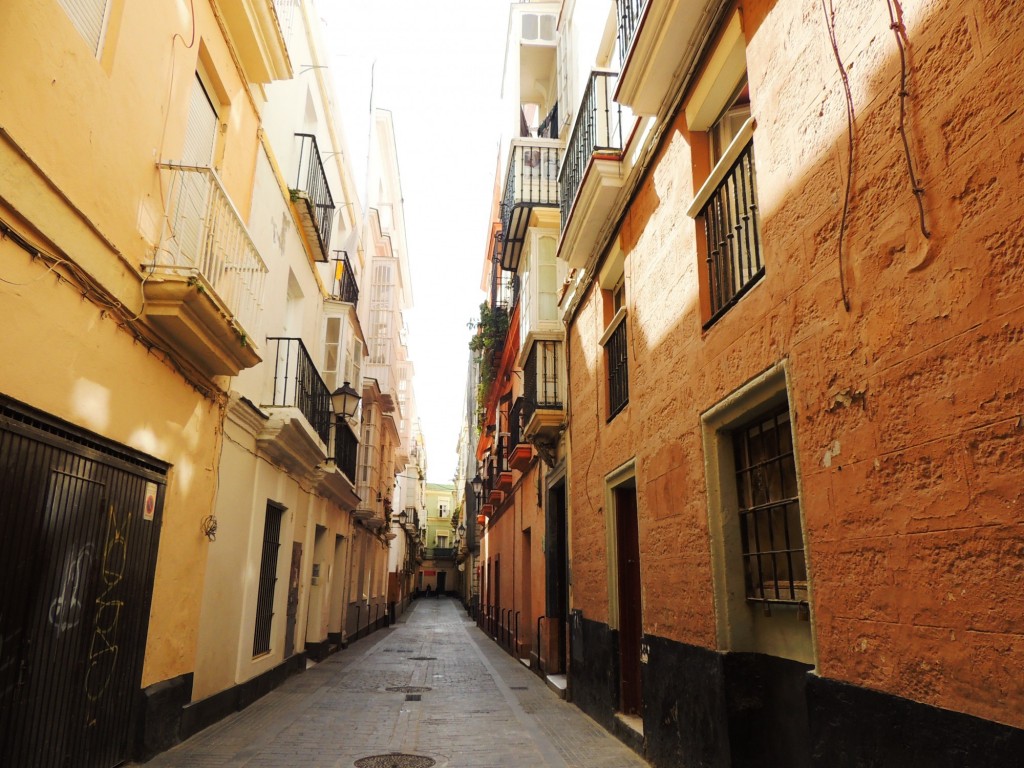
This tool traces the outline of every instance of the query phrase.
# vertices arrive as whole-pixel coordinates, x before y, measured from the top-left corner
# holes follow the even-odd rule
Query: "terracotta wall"
[[[682,116],[676,119],[618,231],[625,262],[628,313],[630,403],[610,424],[605,424],[606,385],[598,340],[604,325],[600,294],[591,289],[569,330],[573,606],[595,621],[607,621],[603,477],[630,458],[636,457],[645,632],[706,648],[716,645],[700,415],[757,374],[788,358],[796,445],[799,456],[819,674],[1009,724],[1024,726],[1024,680],[1006,671],[1024,667],[1024,527],[1022,520],[1024,461],[1024,227],[1018,201],[1024,182],[1024,121],[1018,108],[1024,38],[1017,32],[1024,10],[996,0],[903,3],[909,56],[907,136],[924,191],[926,238],[922,235],[899,131],[899,58],[885,3],[856,0],[836,4],[837,45],[849,75],[855,114],[855,161],[842,265],[838,236],[846,182],[848,137],[842,86],[819,0],[780,3],[752,0],[743,5],[766,277],[706,333],[701,330],[695,223],[684,214],[695,191],[691,143]],[[850,305],[842,305],[841,269]]]
[[[495,558],[501,559],[500,597],[491,589],[491,603],[500,605],[505,611],[512,610],[513,622],[515,613],[519,611],[519,642],[525,656],[535,643],[536,617],[544,615],[545,607],[544,555],[543,550],[545,523],[544,511],[537,503],[536,485],[538,473],[542,472],[540,463],[536,462],[524,475],[516,471],[516,483],[488,522],[487,531],[486,555],[490,562],[493,581]],[[522,532],[530,529],[528,558],[524,553],[525,538]],[[487,587],[481,584],[481,603],[487,603]],[[486,578],[486,560],[482,558],[482,572]]]

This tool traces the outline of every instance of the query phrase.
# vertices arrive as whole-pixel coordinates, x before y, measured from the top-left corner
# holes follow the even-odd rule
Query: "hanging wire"
[[[924,189],[915,173],[912,158],[906,127],[906,101],[909,94],[907,83],[908,73],[907,69],[906,46],[909,42],[907,36],[906,29],[903,23],[901,9],[897,11],[898,5],[897,0],[886,0],[890,18],[890,26],[895,36],[899,53],[901,69],[900,82],[900,106],[899,129],[903,144],[913,194],[918,206],[921,231],[925,238],[930,238],[930,233],[926,226],[923,202]]]
[[[840,285],[843,305],[846,311],[850,312],[850,304],[847,294],[843,264],[843,246],[849,215],[854,159],[854,127],[855,115],[851,89],[847,72],[844,66],[839,52],[835,29],[835,10],[831,0],[826,8],[825,0],[821,0],[824,17],[834,55],[844,87],[848,128],[848,169],[842,216],[839,235],[838,258]]]

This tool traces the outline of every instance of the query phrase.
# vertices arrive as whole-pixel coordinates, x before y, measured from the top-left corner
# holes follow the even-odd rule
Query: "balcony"
[[[538,340],[533,343],[524,366],[524,401],[522,414],[523,436],[540,449],[551,446],[561,433],[564,419],[564,383],[561,372],[562,342],[554,340]]]
[[[455,548],[447,547],[438,547],[436,548],[426,548],[424,551],[424,557],[428,560],[454,559],[456,554]]]
[[[356,468],[358,449],[359,445],[356,436],[348,425],[339,420],[335,426],[334,434],[335,438],[334,451],[334,461],[336,466],[349,481],[354,484],[356,479]]]
[[[630,108],[636,115],[655,116],[665,107],[680,83],[677,79],[689,72],[700,51],[700,43],[714,28],[717,22],[714,6],[724,6],[719,0],[618,0],[619,49],[622,55],[621,74],[615,96],[617,102]]]
[[[295,135],[300,141],[299,159],[295,187],[290,190],[292,200],[298,212],[305,238],[310,247],[316,261],[327,262],[335,208],[315,136],[308,134],[299,133]]]
[[[507,493],[512,490],[513,480],[513,475],[508,460],[508,444],[509,436],[506,432],[499,435],[496,445],[496,450],[493,457],[495,463],[494,468],[497,474],[496,476],[495,487],[500,491]]]
[[[334,286],[331,298],[336,301],[347,302],[354,306],[358,304],[359,292],[358,285],[346,251],[335,251],[335,277]]]
[[[292,5],[284,0],[216,0],[216,5],[237,55],[238,61],[248,82],[264,84],[279,80],[286,80],[292,78],[293,72],[277,11],[278,7]]]
[[[583,267],[601,241],[602,231],[610,225],[609,218],[625,176],[622,165],[624,140],[632,129],[633,118],[630,112],[613,101],[613,95],[618,76],[615,72],[594,71],[589,78],[565,153],[559,177],[562,233],[558,253],[573,268]]]
[[[705,282],[710,303],[710,316],[704,326],[705,330],[712,325],[758,282],[765,272],[759,237],[758,210],[752,137],[746,129],[730,146],[708,180],[699,191],[688,213],[702,223],[706,264]]]
[[[176,349],[207,375],[233,375],[262,361],[253,343],[260,330],[260,318],[267,267],[260,256],[238,212],[212,168],[160,162],[166,183],[164,232],[151,264],[143,265],[148,274],[143,284],[146,320]]]
[[[299,338],[269,337],[268,344],[274,360],[272,391],[270,402],[263,405],[271,415],[257,439],[262,449],[275,461],[283,466],[303,472],[326,460],[333,417],[330,393]]]
[[[525,399],[521,397],[516,399],[509,411],[509,433],[507,437],[507,457],[509,468],[523,472],[527,470],[533,457],[533,450],[529,443],[522,436],[523,414]]]
[[[500,207],[502,227],[502,248],[501,267],[513,273],[517,272],[525,238],[530,225],[556,226],[559,204],[558,172],[564,150],[558,139],[513,139],[508,165],[503,196]],[[542,215],[543,221],[534,222],[534,211]]]
[[[495,309],[502,309],[509,315],[518,302],[519,297],[520,281],[518,273],[507,270],[503,270],[501,266],[501,256],[503,248],[503,237],[499,232],[495,237],[495,245],[492,263],[491,276],[490,306]]]

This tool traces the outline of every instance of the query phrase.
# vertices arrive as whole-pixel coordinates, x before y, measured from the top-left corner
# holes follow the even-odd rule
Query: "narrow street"
[[[482,633],[454,600],[442,598],[417,600],[395,626],[364,638],[290,680],[246,709],[231,716],[145,764],[152,768],[203,768],[216,766],[342,768],[360,765],[375,768],[521,768],[553,767],[623,768],[648,765],[579,710],[548,689],[544,681],[516,661]],[[356,761],[397,753],[387,759]]]

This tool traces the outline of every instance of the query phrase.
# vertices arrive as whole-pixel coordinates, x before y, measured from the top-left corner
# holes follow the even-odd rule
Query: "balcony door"
[[[203,235],[210,198],[209,179],[204,173],[188,173],[183,175],[179,195],[174,205],[175,234],[181,254],[193,265],[202,268],[201,260],[204,253]],[[218,122],[217,113],[206,90],[197,74],[193,82],[181,161],[186,166],[212,167]]]

